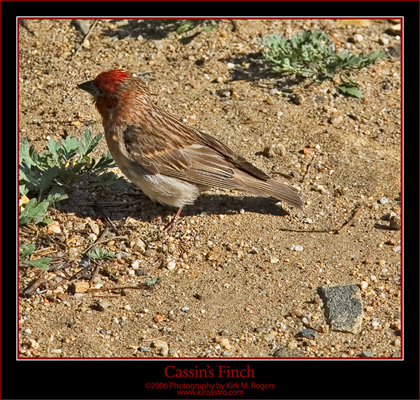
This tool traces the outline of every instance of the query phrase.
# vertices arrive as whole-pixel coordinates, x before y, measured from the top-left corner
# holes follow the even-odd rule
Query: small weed
[[[162,279],[163,278],[157,277],[151,277],[145,280],[144,285],[148,288],[152,288],[157,285],[161,283]]]
[[[271,35],[265,38],[259,38],[259,42],[269,50],[264,54],[265,58],[274,64],[273,70],[285,74],[294,74],[306,78],[311,78],[316,81],[329,80],[333,80],[335,74],[340,74],[343,83],[336,86],[337,90],[344,94],[356,97],[363,97],[363,93],[360,89],[358,84],[346,74],[352,71],[356,71],[366,67],[383,58],[386,54],[380,50],[367,55],[362,54],[358,55],[351,54],[348,50],[343,50],[340,54],[336,53],[334,44],[330,42],[329,36],[325,33],[321,31],[310,31],[308,30],[294,35],[290,38],[280,36],[276,34]]]
[[[19,211],[19,224],[24,225],[33,220],[44,223],[51,223],[51,219],[43,219],[48,207],[53,203],[67,199],[66,191],[76,182],[86,179],[92,186],[104,186],[120,184],[123,180],[116,178],[115,174],[105,171],[109,168],[116,166],[109,152],[102,155],[98,161],[90,157],[91,152],[95,149],[103,135],[92,136],[90,131],[86,130],[84,137],[80,140],[71,136],[60,142],[50,139],[45,152],[37,152],[28,142],[26,138],[22,139],[22,144],[19,149],[19,196],[23,203]]]
[[[210,32],[216,28],[217,26],[217,21],[211,21],[203,20],[205,21],[195,20],[183,20],[178,26],[178,27],[176,31],[178,35],[180,35],[192,29],[196,26],[201,25],[204,31],[206,32]]]
[[[110,252],[105,249],[101,248],[96,248],[92,252],[85,254],[92,260],[101,260],[99,259],[107,260],[112,259],[117,257],[117,256],[114,252]]]
[[[28,245],[22,244],[19,247],[19,260],[20,264],[40,268],[45,270],[49,270],[49,263],[52,259],[49,257],[44,257],[32,260],[28,260],[31,255],[35,250],[35,245],[36,244],[32,243]]]

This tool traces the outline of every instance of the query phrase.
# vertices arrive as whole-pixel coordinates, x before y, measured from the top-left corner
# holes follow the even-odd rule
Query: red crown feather
[[[129,78],[129,74],[125,71],[121,69],[116,69],[112,70],[103,72],[97,76],[93,83],[97,87],[102,89],[108,92],[114,92],[118,84],[125,80]]]

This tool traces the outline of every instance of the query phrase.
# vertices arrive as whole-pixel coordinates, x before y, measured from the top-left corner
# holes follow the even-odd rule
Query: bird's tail
[[[274,179],[269,179],[265,181],[251,176],[247,174],[240,174],[239,178],[243,183],[245,187],[245,190],[252,194],[258,195],[260,196],[271,197],[278,200],[286,202],[298,208],[302,209],[303,203],[298,191],[294,188],[286,184],[279,182]]]

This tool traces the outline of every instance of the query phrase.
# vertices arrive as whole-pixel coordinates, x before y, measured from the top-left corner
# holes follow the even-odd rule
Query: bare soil
[[[65,267],[50,273],[22,266],[18,269],[20,293],[41,277],[41,285],[30,295],[19,298],[19,357],[26,357],[361,357],[401,357],[400,318],[400,231],[388,229],[391,212],[400,215],[400,37],[394,21],[382,20],[355,21],[317,20],[220,20],[210,33],[199,20],[193,29],[180,35],[176,33],[178,21],[146,20],[97,20],[85,20],[85,31],[68,20],[26,20],[19,28],[19,140],[25,137],[40,150],[44,149],[49,138],[82,137],[87,127],[96,135],[104,130],[89,96],[76,86],[103,71],[120,66],[146,79],[155,102],[178,118],[222,140],[262,170],[300,189],[305,205],[303,211],[245,194],[213,189],[202,195],[193,206],[186,207],[181,221],[170,235],[161,232],[176,210],[152,202],[128,181],[124,189],[77,186],[68,191],[69,199],[59,203],[47,215],[59,224],[61,233],[51,233],[48,226],[27,226],[20,229],[20,243],[36,243],[39,256],[46,254]],[[285,36],[305,29],[321,29],[330,34],[338,50],[348,48],[355,53],[385,50],[389,56],[354,75],[364,91],[363,100],[338,95],[333,82],[315,83],[275,75],[265,61],[257,37],[276,33]],[[326,323],[318,286],[360,284],[364,311],[362,330],[356,334],[331,331]],[[78,275],[81,256],[98,239],[98,246],[117,253],[118,259],[97,261],[85,277]],[[296,337],[306,327],[317,331],[314,339]],[[93,200],[116,203],[95,207]],[[96,154],[107,150],[103,139]],[[292,91],[295,101],[282,94]],[[138,204],[120,205],[138,199]],[[156,284],[141,286],[146,281]]]

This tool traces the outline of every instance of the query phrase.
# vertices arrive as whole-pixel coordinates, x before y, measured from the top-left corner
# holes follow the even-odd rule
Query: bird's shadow
[[[113,221],[121,221],[128,217],[135,218],[145,222],[150,222],[160,218],[165,219],[174,215],[177,209],[173,207],[162,205],[152,201],[147,197],[131,183],[127,183],[129,196],[124,195],[124,191],[117,192],[107,188],[98,195],[96,188],[85,188],[81,197],[79,193],[73,197],[70,193],[68,201],[57,203],[56,208],[63,212],[74,213],[77,217],[99,219],[106,217]],[[220,194],[204,193],[197,198],[196,202],[192,205],[185,206],[182,212],[182,216],[186,217],[198,215],[205,213],[209,215],[232,215],[247,212],[280,216],[289,215],[287,211],[277,204],[275,200],[263,197],[255,197],[244,194],[238,196],[237,192],[230,194],[227,190],[226,194]],[[122,199],[127,200],[127,205],[122,204]]]

